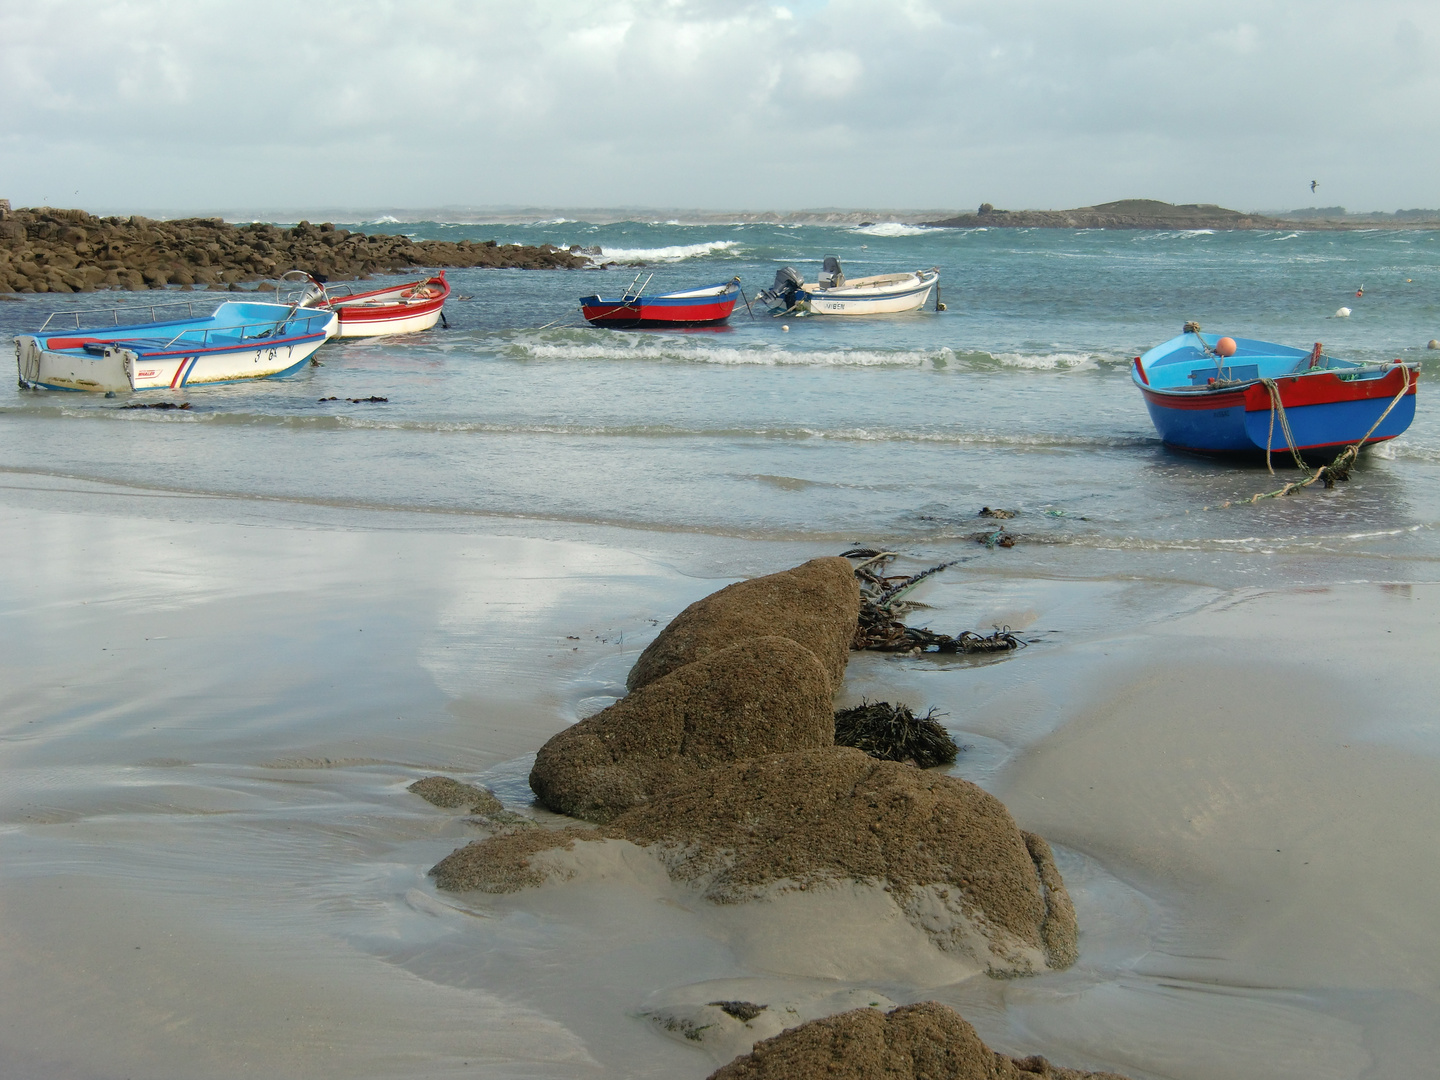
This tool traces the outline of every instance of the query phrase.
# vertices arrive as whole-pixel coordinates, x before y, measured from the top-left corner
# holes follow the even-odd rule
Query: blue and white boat
[[[1317,458],[1332,456],[1348,445],[1386,441],[1404,433],[1414,418],[1419,365],[1394,362],[1365,364],[1328,356],[1319,342],[1308,350],[1252,339],[1201,333],[1197,325],[1188,323],[1183,333],[1135,358],[1131,374],[1162,440],[1174,448],[1211,453],[1253,453],[1285,451],[1288,447]]]
[[[938,284],[939,272],[937,268],[851,279],[847,279],[837,257],[826,256],[816,283],[806,283],[792,267],[786,266],[777,271],[773,286],[756,297],[775,314],[875,315],[914,311],[923,307],[931,292]]]
[[[20,386],[38,389],[107,392],[185,387],[287,375],[300,369],[336,331],[337,317],[333,311],[262,302],[226,301],[209,315],[196,316],[193,303],[148,308],[149,321],[135,321],[135,315],[148,309],[135,306],[51,314],[37,333],[14,338]]]

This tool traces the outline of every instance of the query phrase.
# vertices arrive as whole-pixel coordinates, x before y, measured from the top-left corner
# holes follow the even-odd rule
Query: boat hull
[[[854,316],[901,313],[918,310],[926,303],[937,280],[933,277],[925,277],[912,287],[873,295],[866,295],[861,291],[806,289],[799,294],[811,314]]]
[[[21,335],[15,339],[18,374],[22,384],[39,389],[106,393],[158,389],[170,389],[282,376],[298,371],[335,331],[336,316],[328,311],[298,314],[280,305],[249,305],[244,312],[274,309],[273,331],[247,335],[245,330],[261,323],[238,327],[197,320],[197,329],[174,332],[182,323],[103,328],[60,334]]]
[[[433,328],[442,318],[444,305],[450,293],[450,288],[444,274],[427,280],[410,282],[401,286],[350,296],[333,298],[327,303],[320,301],[315,306],[322,310],[333,310],[339,317],[337,337],[346,338],[381,336],[418,332]]]
[[[599,295],[581,298],[582,316],[593,325],[622,329],[647,328],[667,328],[709,325],[725,322],[731,316],[739,298],[739,287],[732,285],[722,289],[696,290],[694,294],[686,295],[624,297],[619,299],[602,299]]]
[[[433,328],[440,321],[443,305],[442,301],[425,310],[403,310],[379,313],[345,308],[338,309],[339,325],[336,336],[342,338],[370,337],[418,332]]]
[[[1406,374],[1396,365],[1379,378],[1343,379],[1331,372],[1303,374],[1274,380],[1298,450],[1322,455],[1358,441],[1380,420],[1366,442],[1388,441],[1403,433],[1414,419],[1416,399],[1416,371],[1409,372],[1409,389],[1380,421],[1381,417],[1405,385]],[[1238,454],[1285,451],[1289,446],[1277,411],[1272,422],[1271,394],[1263,384],[1211,391],[1169,392],[1146,386],[1135,378],[1157,432],[1168,446],[1201,453]]]

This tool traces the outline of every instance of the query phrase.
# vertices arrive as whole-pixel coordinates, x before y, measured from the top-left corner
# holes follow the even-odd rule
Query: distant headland
[[[936,227],[972,228],[984,227],[1100,229],[1340,230],[1375,228],[1440,228],[1440,210],[1402,210],[1391,213],[1348,214],[1343,207],[1311,208],[1267,215],[1237,211],[1210,204],[1173,204],[1149,199],[1129,199],[1060,211],[1023,210],[1015,211],[997,209],[985,202],[976,212],[920,223]]]

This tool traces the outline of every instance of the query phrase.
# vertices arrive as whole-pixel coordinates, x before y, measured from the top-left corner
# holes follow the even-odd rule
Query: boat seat
[[[1233,381],[1251,380],[1259,378],[1259,372],[1258,365],[1246,365],[1228,366],[1219,371],[1212,364],[1206,367],[1192,370],[1189,374],[1189,380],[1192,385],[1198,386],[1207,384],[1212,379],[1222,378]]]

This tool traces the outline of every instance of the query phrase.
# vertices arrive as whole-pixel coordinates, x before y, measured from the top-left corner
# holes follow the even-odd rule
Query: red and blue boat
[[[1318,460],[1333,456],[1349,445],[1384,442],[1402,434],[1414,419],[1419,365],[1400,362],[1362,363],[1331,357],[1319,342],[1308,350],[1258,340],[1202,333],[1196,324],[1187,324],[1183,333],[1135,358],[1131,374],[1161,439],[1172,448],[1216,454],[1253,454],[1294,449]]]
[[[686,291],[655,295],[643,295],[644,284],[636,288],[637,277],[619,299],[608,299],[595,295],[581,298],[582,314],[593,325],[621,329],[700,326],[722,323],[728,319],[741,295],[739,278],[713,285]]]

